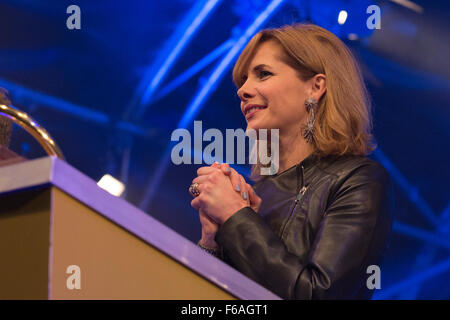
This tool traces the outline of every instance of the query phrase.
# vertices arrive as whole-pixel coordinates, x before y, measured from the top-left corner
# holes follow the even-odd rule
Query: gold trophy
[[[15,107],[11,105],[0,104],[0,116],[5,116],[24,129],[35,138],[50,156],[55,156],[63,160],[64,160],[63,153],[48,132],[26,113],[19,110]]]

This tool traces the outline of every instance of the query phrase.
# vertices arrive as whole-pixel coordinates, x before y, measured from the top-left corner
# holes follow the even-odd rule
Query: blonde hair
[[[274,29],[265,29],[256,34],[247,45],[239,57],[233,69],[233,80],[238,89],[243,85],[249,64],[260,44],[270,40],[276,41],[282,48],[285,54],[281,59],[297,71],[300,78],[305,81],[320,73],[326,76],[326,91],[318,103],[314,128],[314,139],[313,143],[315,151],[319,156],[336,155],[367,155],[376,148],[372,133],[371,103],[359,68],[355,59],[350,51],[342,41],[332,33],[321,27],[310,24],[293,24]]]

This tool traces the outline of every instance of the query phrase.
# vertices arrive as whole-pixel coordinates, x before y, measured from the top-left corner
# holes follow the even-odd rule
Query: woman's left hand
[[[216,222],[221,225],[236,212],[245,207],[250,206],[249,198],[244,199],[241,194],[235,190],[229,178],[218,168],[212,168],[211,173],[197,177],[193,182],[199,182],[198,190],[200,191],[200,195],[195,198],[191,201],[191,206],[198,211],[200,209]]]

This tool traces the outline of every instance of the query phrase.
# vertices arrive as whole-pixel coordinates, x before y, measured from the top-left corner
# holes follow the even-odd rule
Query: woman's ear
[[[311,83],[311,94],[310,96],[314,98],[318,102],[322,97],[326,91],[326,78],[324,74],[317,74],[312,78],[310,79]]]

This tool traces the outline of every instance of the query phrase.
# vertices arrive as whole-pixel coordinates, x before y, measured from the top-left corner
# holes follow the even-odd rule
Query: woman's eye
[[[263,71],[265,70],[261,71],[260,70],[259,77],[261,78],[268,77],[266,76],[272,75],[272,73],[268,71]]]

